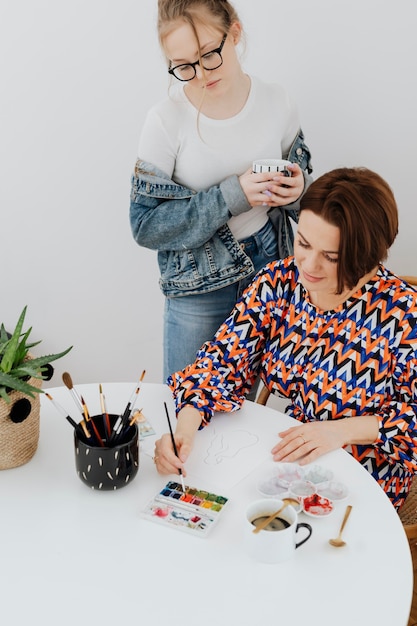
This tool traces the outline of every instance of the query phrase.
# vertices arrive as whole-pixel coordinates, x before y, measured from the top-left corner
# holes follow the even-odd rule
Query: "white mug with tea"
[[[253,532],[256,527],[284,505],[283,500],[268,498],[254,501],[247,507],[244,525],[244,540],[246,550],[250,557],[257,561],[267,563],[277,563],[285,561],[294,556],[295,550],[305,543],[310,537],[312,533],[312,528],[310,524],[298,521],[298,514],[291,505],[287,505],[265,528],[256,533]],[[302,538],[298,539],[300,534]]]

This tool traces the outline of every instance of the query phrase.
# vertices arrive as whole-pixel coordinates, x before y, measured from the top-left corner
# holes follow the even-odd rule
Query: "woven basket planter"
[[[13,391],[9,394],[11,402],[7,403],[0,398],[0,470],[18,467],[28,462],[36,452],[39,438],[40,420],[40,398],[37,392],[33,398],[18,391]],[[42,379],[30,378],[27,383],[41,389]]]

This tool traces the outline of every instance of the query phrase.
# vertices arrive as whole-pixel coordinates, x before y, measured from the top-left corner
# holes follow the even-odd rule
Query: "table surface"
[[[240,437],[250,422],[251,436],[257,435],[258,445],[230,454],[223,468],[197,459],[198,445],[188,465],[195,472],[187,475],[186,484],[230,497],[218,523],[204,539],[141,518],[144,507],[172,477],[158,476],[151,458],[155,436],[145,438],[141,445],[139,471],[133,482],[114,492],[95,492],[82,483],[75,471],[72,427],[43,394],[41,398],[41,430],[38,450],[32,460],[24,466],[0,472],[1,515],[1,558],[0,581],[1,614],[8,626],[21,626],[39,618],[45,626],[88,624],[104,626],[140,622],[186,626],[227,625],[252,626],[261,620],[265,624],[282,623],[283,618],[294,626],[319,625],[406,626],[412,597],[412,567],[408,544],[400,519],[376,481],[347,453],[341,449],[320,457],[319,464],[334,471],[334,477],[349,486],[349,497],[326,518],[313,519],[302,513],[299,517],[313,526],[312,538],[296,551],[293,560],[272,565],[253,562],[243,551],[243,521],[247,504],[260,497],[256,484],[272,461],[269,452],[280,430],[293,421],[289,417],[270,408],[247,402],[238,413],[217,415],[203,437]],[[167,430],[164,400],[174,415],[170,390],[164,385],[143,383],[138,404],[158,435]],[[121,413],[137,383],[102,383],[109,413]],[[354,505],[344,535],[347,545],[340,550],[329,546],[328,539],[337,535],[346,504]],[[77,385],[92,414],[100,412],[98,384]],[[46,390],[78,421],[77,408],[65,386]]]

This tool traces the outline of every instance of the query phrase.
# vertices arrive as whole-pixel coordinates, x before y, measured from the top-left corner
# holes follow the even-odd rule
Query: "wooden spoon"
[[[283,506],[278,510],[273,513],[268,517],[260,524],[254,528],[252,532],[256,534],[265,528],[268,524],[274,520],[276,516],[280,514],[288,505],[293,504],[299,505],[299,501],[292,498],[285,498],[281,501],[283,501]]]
[[[334,539],[330,539],[329,542],[332,546],[337,547],[342,547],[346,545],[346,543],[341,539],[342,533],[343,531],[350,514],[352,509],[352,505],[348,505],[346,508],[345,514],[340,528],[338,537]]]

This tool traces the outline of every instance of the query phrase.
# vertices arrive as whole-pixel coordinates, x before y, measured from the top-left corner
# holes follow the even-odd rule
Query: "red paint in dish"
[[[303,502],[304,510],[312,515],[317,515],[317,516],[329,514],[333,509],[333,505],[329,499],[322,497],[317,494],[313,494],[313,495],[306,498],[305,497]]]

